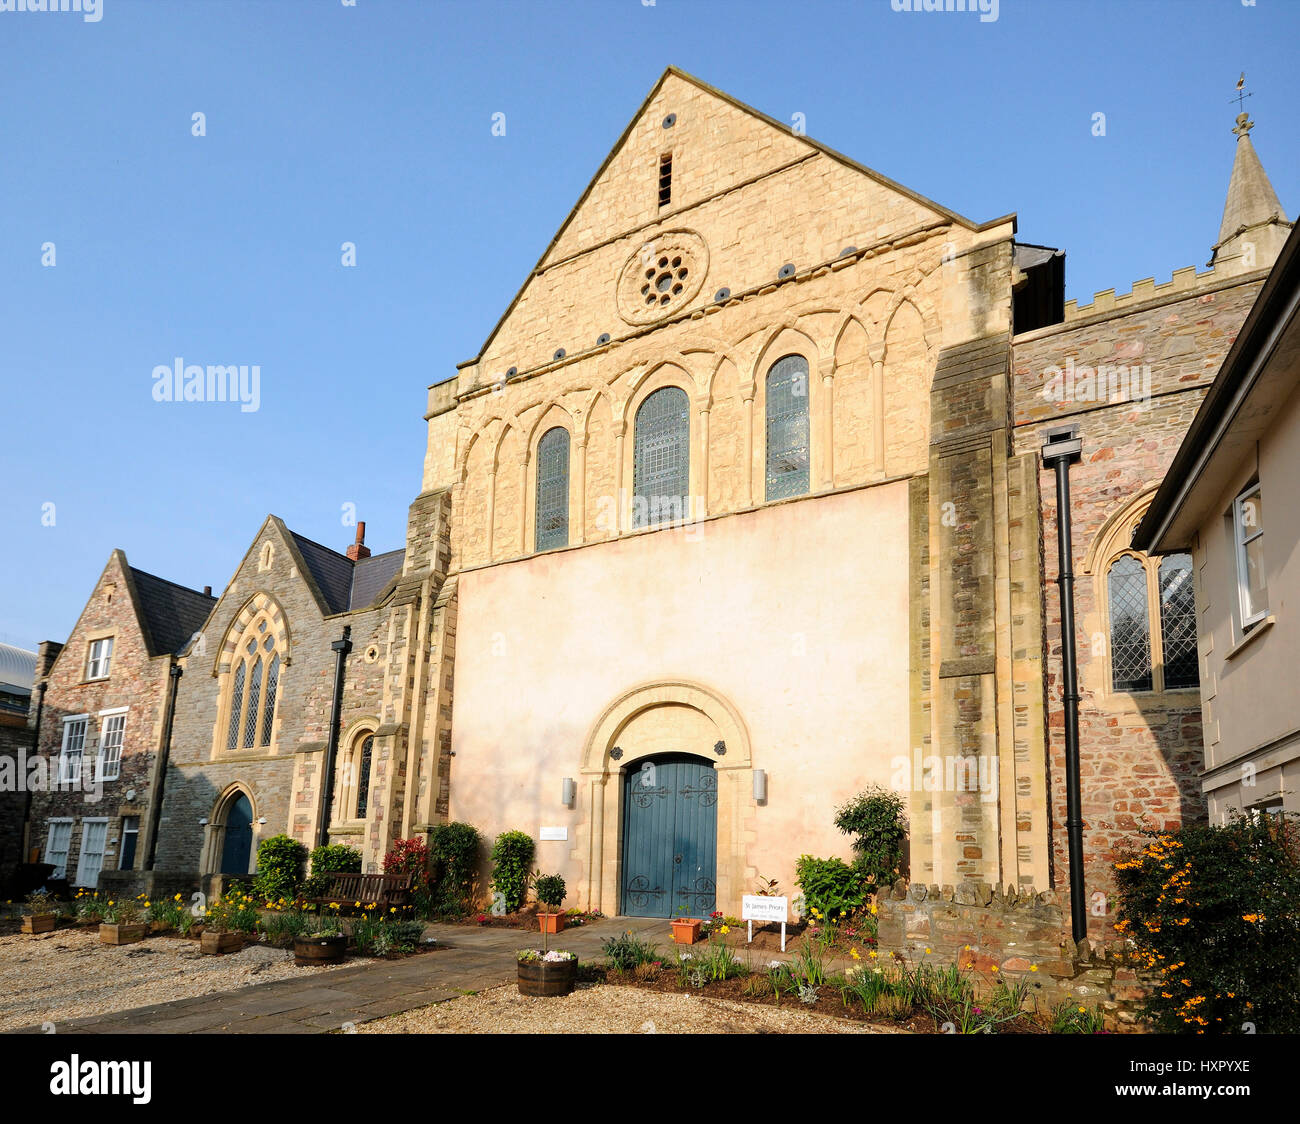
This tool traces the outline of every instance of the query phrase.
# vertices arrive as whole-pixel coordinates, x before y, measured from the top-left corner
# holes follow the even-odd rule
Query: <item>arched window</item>
[[[807,493],[809,489],[809,412],[808,362],[802,355],[788,355],[778,360],[770,369],[766,378],[766,499],[771,500]]]
[[[1111,689],[1136,693],[1195,688],[1199,685],[1195,604],[1191,557],[1183,553],[1154,559],[1127,552],[1114,559],[1106,571],[1110,630]]]
[[[224,651],[232,649],[233,670],[229,675],[225,691],[224,748],[229,751],[265,748],[271,746],[275,728],[274,723],[284,645],[282,633],[275,625],[282,622],[276,610],[251,606],[232,626],[232,631],[239,628],[238,639]],[[240,623],[247,619],[247,624],[240,630]]]
[[[569,495],[569,462],[570,440],[568,431],[561,426],[549,430],[541,439],[537,448],[535,550],[540,551],[568,545]]]
[[[357,782],[355,808],[355,819],[364,820],[368,811],[373,745],[373,735],[368,733],[362,738],[357,755]]]
[[[634,486],[633,527],[650,526],[669,521],[684,521],[689,513],[689,397],[680,387],[668,386],[654,391],[642,403],[636,414],[634,446]]]

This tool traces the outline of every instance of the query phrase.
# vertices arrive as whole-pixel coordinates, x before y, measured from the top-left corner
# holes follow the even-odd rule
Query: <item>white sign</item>
[[[748,921],[748,942],[753,943],[753,924],[756,920],[761,923],[779,923],[781,927],[781,951],[785,952],[786,942],[786,926],[788,911],[788,899],[783,896],[751,895],[747,894],[742,896],[742,920]]]
[[[788,899],[784,897],[745,894],[742,900],[742,920],[764,923],[785,923],[788,915]]]
[[[544,826],[540,828],[540,840],[567,840],[567,826]]]

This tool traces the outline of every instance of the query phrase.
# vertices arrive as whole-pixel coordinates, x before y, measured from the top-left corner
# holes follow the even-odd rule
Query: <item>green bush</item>
[[[498,836],[491,851],[493,866],[492,890],[502,895],[507,913],[517,912],[525,900],[535,849],[534,841],[529,835],[521,831],[507,831]]]
[[[359,850],[343,844],[327,844],[316,847],[310,854],[310,875],[303,884],[303,893],[308,897],[321,897],[328,891],[333,875],[340,873],[358,873],[362,872],[363,856]]]
[[[841,913],[850,915],[865,905],[869,892],[869,886],[863,873],[856,865],[851,866],[838,858],[821,859],[808,855],[801,855],[796,863],[796,883],[803,893],[805,904],[805,915],[824,920],[836,920]]]
[[[481,840],[479,833],[473,826],[459,821],[435,825],[429,833],[429,850],[434,868],[433,896],[432,907],[438,914],[462,915],[470,908]]]
[[[534,883],[536,895],[539,903],[554,911],[562,904],[566,894],[566,883],[560,874],[544,875],[537,874]]]
[[[906,827],[906,820],[902,798],[898,793],[875,785],[858,794],[837,809],[834,822],[840,831],[853,837],[854,865],[871,887],[890,884],[900,876]]]
[[[265,901],[274,901],[295,896],[302,880],[302,869],[307,856],[307,849],[298,841],[285,834],[279,834],[265,839],[259,844],[257,852],[257,870],[253,883],[253,894]]]
[[[1279,1034],[1300,1032],[1300,828],[1293,818],[1237,816],[1224,826],[1196,825],[1165,833],[1149,832],[1146,846],[1123,856],[1116,864],[1118,931],[1136,944],[1138,967],[1153,973],[1163,982],[1149,991],[1144,1009],[1157,1031],[1216,1034],[1261,1033]]]

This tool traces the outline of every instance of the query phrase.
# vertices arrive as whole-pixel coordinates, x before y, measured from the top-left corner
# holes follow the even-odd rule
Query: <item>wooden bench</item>
[[[332,875],[328,888],[323,895],[305,899],[313,903],[352,906],[359,901],[364,908],[373,904],[386,910],[392,907],[400,908],[408,905],[414,885],[414,875],[388,874],[338,873]]]

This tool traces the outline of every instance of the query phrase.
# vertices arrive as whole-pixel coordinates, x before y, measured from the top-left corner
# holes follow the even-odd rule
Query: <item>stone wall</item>
[[[1121,941],[1074,943],[1069,933],[1068,901],[1053,891],[1036,892],[1033,886],[1003,889],[986,883],[964,882],[954,887],[900,882],[878,896],[878,952],[914,966],[921,963],[954,964],[973,973],[984,987],[1001,981],[1029,983],[1031,1001],[1045,1014],[1062,1001],[1102,1009],[1109,1030],[1136,1029],[1138,1005],[1151,981],[1133,966]]]
[[[1129,544],[1127,535],[1161,480],[1262,282],[1262,272],[1226,282],[1211,273],[1189,292],[1184,285],[1161,299],[1122,303],[1118,311],[1082,309],[1065,323],[1024,334],[1013,339],[1015,450],[1037,456],[1046,426],[1077,423],[1083,443],[1082,460],[1071,468],[1071,513],[1075,569],[1085,870],[1092,935],[1104,935],[1110,918],[1092,908],[1115,888],[1111,868],[1116,849],[1147,827],[1166,829],[1205,818],[1205,806],[1198,775],[1202,766],[1201,701],[1197,688],[1141,693],[1112,691],[1109,672],[1109,619],[1102,586],[1109,561]],[[1043,564],[1043,618],[1053,832],[1051,885],[1058,890],[1068,885],[1065,827],[1064,748],[1054,474],[1039,463]],[[1130,382],[1111,398],[1086,383],[1086,370],[1148,367],[1145,384]],[[1056,367],[1068,374],[1072,361],[1076,378],[1053,381]]]

